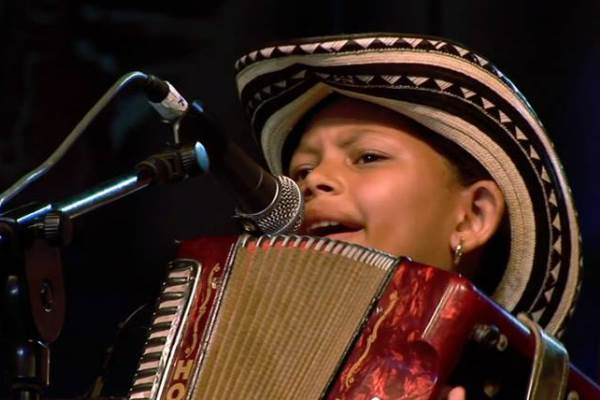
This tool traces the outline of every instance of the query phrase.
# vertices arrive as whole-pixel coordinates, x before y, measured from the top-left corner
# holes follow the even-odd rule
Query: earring
[[[454,248],[454,255],[453,262],[454,266],[456,266],[460,263],[461,257],[462,257],[464,248],[463,247],[463,242],[462,237],[459,241],[458,245]]]

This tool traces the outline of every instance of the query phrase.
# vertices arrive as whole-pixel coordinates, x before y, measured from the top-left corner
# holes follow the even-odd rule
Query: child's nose
[[[332,194],[336,194],[340,192],[343,186],[339,171],[336,171],[334,167],[330,166],[319,165],[312,170],[306,177],[304,180],[304,193],[305,199],[319,195]]]

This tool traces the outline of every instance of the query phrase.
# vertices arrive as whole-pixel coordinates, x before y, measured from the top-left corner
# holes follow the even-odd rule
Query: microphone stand
[[[50,349],[48,345],[57,339],[63,326],[65,310],[65,301],[60,249],[70,242],[72,235],[72,219],[138,191],[152,184],[180,181],[199,171],[198,142],[193,146],[175,147],[150,157],[136,166],[135,171],[109,181],[81,194],[53,204],[27,204],[0,215],[0,276],[4,285],[0,302],[0,336],[5,341],[9,384],[12,397],[19,400],[39,400],[42,391],[49,386]]]

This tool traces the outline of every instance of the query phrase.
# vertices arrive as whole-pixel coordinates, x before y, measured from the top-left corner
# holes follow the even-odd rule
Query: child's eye
[[[297,182],[305,179],[312,170],[312,167],[299,167],[301,168],[297,168],[291,175],[291,178],[295,181]]]
[[[358,164],[365,164],[383,160],[387,159],[387,157],[383,155],[375,153],[370,152],[368,153],[361,154],[357,161]]]

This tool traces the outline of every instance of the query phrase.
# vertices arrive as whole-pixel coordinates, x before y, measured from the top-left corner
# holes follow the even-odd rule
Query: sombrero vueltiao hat
[[[452,141],[476,158],[498,184],[505,196],[510,224],[510,252],[508,265],[492,297],[512,313],[527,312],[548,332],[560,337],[565,322],[572,312],[579,291],[581,260],[579,229],[570,191],[559,161],[542,125],[526,100],[510,81],[485,58],[460,45],[443,39],[413,35],[367,34],[303,39],[260,49],[244,56],[236,62],[238,92],[270,168],[274,174],[282,174],[282,151],[287,135],[306,112],[332,92],[378,104],[406,115]]]

